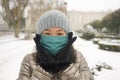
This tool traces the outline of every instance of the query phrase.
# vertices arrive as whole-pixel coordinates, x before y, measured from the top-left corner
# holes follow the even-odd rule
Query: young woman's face
[[[66,35],[66,33],[64,29],[63,28],[53,27],[54,28],[49,28],[44,30],[42,33],[44,35],[57,36],[61,36]]]

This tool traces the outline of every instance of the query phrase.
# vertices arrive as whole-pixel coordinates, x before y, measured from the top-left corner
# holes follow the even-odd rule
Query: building
[[[73,11],[68,11],[68,13],[67,14],[70,21],[71,26],[72,30],[76,30],[83,29],[84,25],[92,21],[96,20],[100,20],[106,15],[112,11],[101,12],[103,11],[99,12],[92,11],[86,12],[77,11],[71,10]]]

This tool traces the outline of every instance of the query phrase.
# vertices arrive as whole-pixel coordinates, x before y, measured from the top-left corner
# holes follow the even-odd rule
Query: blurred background
[[[102,1],[94,0],[90,1],[86,0],[82,1],[84,0],[76,1],[78,0],[71,1],[73,0],[0,0],[0,35],[8,34],[14,32],[15,37],[19,37],[19,33],[22,32],[26,33],[25,39],[29,39],[31,37],[31,33],[36,33],[36,23],[40,16],[47,11],[53,9],[57,9],[65,13],[68,17],[70,21],[71,27],[73,31],[81,32],[85,31],[85,29],[88,25],[92,27],[98,35],[98,33],[105,33],[109,35],[114,35],[119,36],[120,32],[120,21],[119,23],[120,15],[120,0],[100,0]],[[111,36],[107,36],[109,37]]]
[[[24,56],[29,53],[33,52],[33,46],[35,46],[33,39],[33,38],[36,33],[36,24],[37,20],[41,17],[41,15],[50,10],[55,9],[62,11],[68,17],[71,27],[71,28],[74,33],[74,35],[78,36],[78,38],[74,45],[75,45],[76,49],[77,49],[82,52],[90,67],[90,69],[93,74],[95,78],[95,80],[120,80],[120,63],[119,65],[120,57],[120,0],[0,0],[0,57],[0,80],[15,80],[17,77],[19,72],[20,64]],[[9,74],[12,73],[14,74]]]

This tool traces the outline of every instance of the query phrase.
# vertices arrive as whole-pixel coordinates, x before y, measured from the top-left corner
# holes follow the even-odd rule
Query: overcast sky
[[[68,10],[72,10],[73,9],[83,11],[102,11],[113,10],[113,11],[119,8],[120,8],[120,0],[66,0],[67,4],[67,6]]]

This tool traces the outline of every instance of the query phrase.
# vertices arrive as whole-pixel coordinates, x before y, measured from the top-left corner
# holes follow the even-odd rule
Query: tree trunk
[[[32,34],[31,34],[30,30],[26,30],[26,32],[25,39],[28,40],[32,38]]]
[[[15,37],[18,38],[19,38],[19,25],[18,21],[16,21],[15,26]]]

